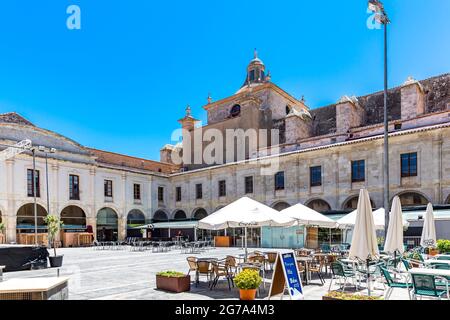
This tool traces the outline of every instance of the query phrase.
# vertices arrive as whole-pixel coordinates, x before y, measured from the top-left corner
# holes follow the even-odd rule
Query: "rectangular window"
[[[202,199],[202,184],[196,184],[196,199]]]
[[[27,172],[27,191],[28,197],[33,197],[34,195],[33,173],[33,171],[32,169],[28,169]],[[40,178],[39,171],[37,170],[35,170],[35,177],[36,193],[36,197],[40,197]]]
[[[181,187],[176,187],[176,201],[179,202],[182,200]]]
[[[69,199],[72,200],[80,200],[79,178],[79,176],[75,175],[74,175],[69,175]]]
[[[225,197],[226,195],[226,181],[224,180],[222,180],[218,182],[219,192],[219,197]]]
[[[253,193],[253,176],[247,176],[249,177],[245,177],[245,192],[246,194],[250,194]]]
[[[401,157],[401,176],[404,177],[408,177],[417,176],[417,153],[410,153],[406,154],[402,154]]]
[[[365,160],[360,160],[356,161],[352,161],[352,171],[351,169],[352,182],[361,182],[365,181]]]
[[[275,190],[284,190],[284,172],[279,172],[275,174]]]
[[[113,197],[113,195],[112,184],[113,184],[111,180],[104,180],[104,196],[107,197]]]
[[[158,201],[163,202],[164,200],[164,187],[158,187]]]
[[[316,166],[314,167],[310,167],[310,185],[311,187],[320,186],[322,185],[322,167],[320,166]]]
[[[134,200],[141,200],[141,185],[139,184],[134,184],[133,190],[134,196]]]

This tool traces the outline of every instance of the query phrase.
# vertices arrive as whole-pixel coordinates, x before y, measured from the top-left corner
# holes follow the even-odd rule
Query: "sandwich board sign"
[[[294,251],[290,250],[290,251],[279,252],[276,261],[273,273],[271,285],[268,298],[270,298],[277,295],[281,295],[282,300],[286,289],[291,300],[303,300],[304,298],[302,284],[299,272],[298,273],[297,263]]]

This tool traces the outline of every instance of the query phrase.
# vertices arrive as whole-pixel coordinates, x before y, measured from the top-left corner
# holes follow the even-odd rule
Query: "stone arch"
[[[156,222],[167,221],[169,220],[169,216],[164,210],[160,209],[156,211],[153,216],[153,221]]]
[[[35,225],[34,210],[34,203],[28,203],[23,205],[18,209],[16,218],[17,222],[16,230],[19,232],[34,232]],[[41,205],[37,203],[37,224],[39,231],[46,230],[46,225],[44,219],[47,215],[46,209]]]
[[[126,233],[126,237],[142,237],[141,229],[138,228],[146,224],[145,214],[140,210],[138,209],[133,209],[128,212],[127,216]]]
[[[342,209],[345,210],[356,210],[359,198],[359,195],[354,195],[349,197],[343,202]],[[370,198],[371,205],[374,210],[376,207],[376,206],[373,200],[371,199]]]
[[[174,220],[185,220],[187,219],[187,215],[184,210],[178,209],[180,210],[176,210],[173,215]]]
[[[426,205],[431,202],[428,197],[424,194],[418,191],[405,191],[398,194],[397,195],[400,199],[400,200],[402,207],[404,207],[421,206]],[[391,199],[391,204],[393,200],[394,199]]]
[[[133,209],[129,211],[127,215],[127,228],[131,228],[139,226],[145,225],[146,222],[145,215],[141,210],[137,209]]]
[[[104,207],[98,211],[97,216],[97,239],[100,241],[118,241],[118,221],[119,217],[116,211],[109,207]]]
[[[278,211],[281,211],[290,207],[291,205],[288,203],[284,201],[278,201],[271,205],[272,208]]]
[[[221,206],[216,207],[214,211],[212,212],[215,212],[225,207],[224,205],[219,205]]]
[[[192,216],[194,220],[200,220],[208,216],[208,215],[207,211],[203,208],[198,208],[194,210]]]
[[[320,198],[314,198],[316,199],[311,199],[306,202],[305,205],[310,208],[314,210],[322,213],[324,212],[331,211],[331,207],[328,202]]]
[[[62,229],[66,230],[75,229],[86,229],[86,214],[84,210],[80,207],[75,205],[69,205],[64,208],[61,212],[60,217],[64,224],[63,225]]]

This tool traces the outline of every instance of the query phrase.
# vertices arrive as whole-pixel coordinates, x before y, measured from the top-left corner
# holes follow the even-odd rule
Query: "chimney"
[[[424,91],[422,85],[418,81],[411,77],[408,78],[401,88],[401,119],[406,120],[414,118],[425,113],[425,96]]]
[[[285,119],[285,128],[286,144],[293,144],[297,143],[297,140],[308,138],[312,136],[312,121],[311,117],[309,113],[303,109],[298,110],[298,108],[292,107],[290,112]]]
[[[362,125],[364,120],[364,109],[360,106],[356,97],[343,96],[336,105],[336,130],[337,134],[347,134],[351,128],[358,127]]]

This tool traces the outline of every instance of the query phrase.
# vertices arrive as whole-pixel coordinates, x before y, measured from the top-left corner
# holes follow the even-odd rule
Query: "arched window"
[[[145,225],[145,216],[143,212],[137,209],[134,209],[130,211],[127,216],[127,228],[132,228],[140,226]]]
[[[280,202],[276,203],[273,207],[273,209],[278,210],[276,211],[281,211],[290,207],[290,205],[288,203],[284,202]]]
[[[407,192],[399,195],[402,207],[406,207],[417,206],[427,205],[429,202],[424,196],[419,193],[415,192]]]
[[[182,210],[178,210],[178,212],[177,210],[174,216],[174,220],[186,220],[187,218],[187,217],[186,213]]]
[[[61,211],[61,219],[63,222],[63,226],[62,228],[66,230],[71,229],[86,229],[86,217],[85,213],[80,207],[76,206],[68,206]]]
[[[288,105],[286,105],[286,110],[285,108],[286,112],[286,116],[287,115],[291,112],[291,107]]]
[[[344,202],[343,209],[346,210],[355,210],[357,209],[358,199],[359,201],[359,196],[354,196]],[[375,206],[375,205],[372,199],[370,199],[371,205],[374,210]]]
[[[100,241],[118,241],[118,215],[113,209],[109,208],[103,208],[98,211],[97,216],[97,239]]]
[[[331,210],[331,206],[324,200],[320,199],[316,199],[311,201],[310,201],[306,204],[307,206],[308,207],[318,212],[322,212],[320,213],[326,212]]]
[[[30,203],[22,206],[17,212],[17,225],[16,227],[17,231],[24,233],[30,232],[34,233],[35,224],[34,209],[34,203]],[[37,220],[38,232],[45,232],[47,228],[44,220],[47,214],[46,209],[37,203]]]
[[[237,104],[232,107],[230,112],[230,116],[234,118],[235,117],[239,116],[241,112],[241,106],[238,104]]]
[[[169,220],[167,214],[163,211],[161,210],[159,210],[155,212],[153,219],[153,221],[158,222],[163,221],[167,221]]]
[[[196,220],[200,220],[207,217],[207,215],[208,215],[206,210],[202,208],[200,208],[196,210],[193,217]]]

